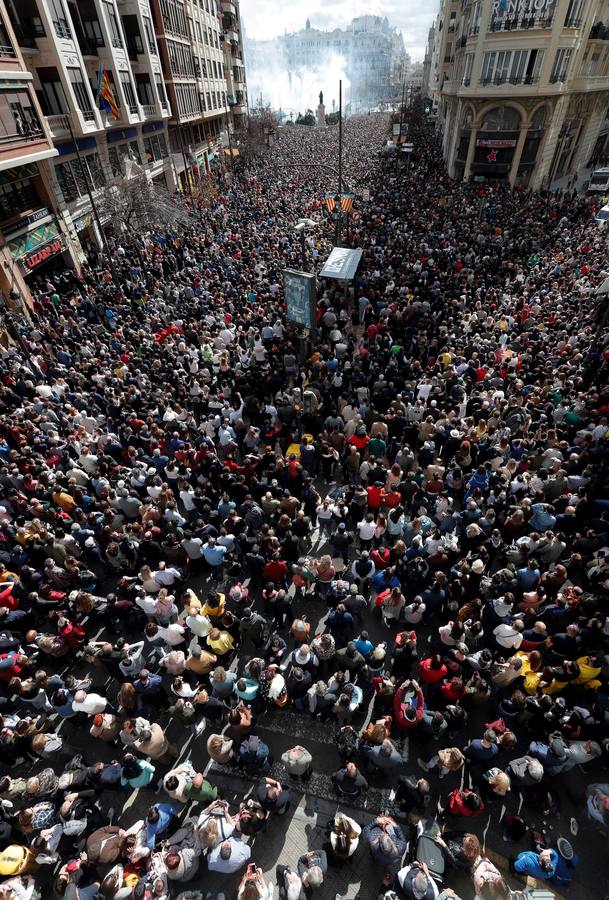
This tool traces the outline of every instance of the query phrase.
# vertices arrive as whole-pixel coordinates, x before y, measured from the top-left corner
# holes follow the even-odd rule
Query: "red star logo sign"
[[[497,161],[497,152],[496,150],[492,150],[487,154],[487,159],[489,163],[493,163]]]

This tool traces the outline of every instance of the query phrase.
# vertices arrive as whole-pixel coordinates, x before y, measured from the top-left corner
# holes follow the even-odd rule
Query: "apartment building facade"
[[[101,189],[124,176],[145,172],[148,178],[170,188],[175,182],[168,146],[168,123],[170,111],[148,0],[4,0],[5,4],[56,150],[55,158],[45,163],[45,175],[49,189],[61,204],[67,229],[82,258],[82,247],[99,241],[98,227],[93,217],[88,191]],[[97,93],[100,69],[107,73],[119,117],[100,109]]]
[[[450,175],[459,179],[506,180],[513,186],[544,187],[584,166],[605,161],[609,146],[609,0],[458,0],[443,0],[434,32],[452,35],[450,56],[445,49],[444,68],[434,86],[439,122],[443,132],[443,152]]]
[[[59,153],[53,146],[52,137],[36,96],[32,75],[25,62],[5,6],[0,4],[0,300],[2,306],[19,311],[31,300],[29,283],[54,260],[64,257],[66,263],[76,262],[75,250],[46,176],[45,166],[52,165]]]
[[[187,187],[216,164],[220,155],[229,152],[227,146],[231,141],[230,136],[244,125],[247,111],[247,92],[238,0],[152,0],[152,10],[172,112],[169,128],[172,159],[182,187]]]

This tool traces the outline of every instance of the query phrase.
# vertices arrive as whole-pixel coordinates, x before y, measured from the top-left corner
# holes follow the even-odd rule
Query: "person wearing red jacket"
[[[269,581],[277,584],[284,585],[287,583],[288,569],[287,563],[281,558],[279,553],[275,553],[270,561],[265,564],[263,571],[263,577],[265,581]]]
[[[0,607],[5,607],[11,610],[17,609],[19,605],[17,598],[13,596],[14,582],[10,582],[0,585]]]
[[[403,730],[409,730],[417,726],[423,716],[424,706],[424,700],[423,693],[417,681],[408,679],[402,683],[395,694],[394,703],[394,708],[395,720],[398,727]]]
[[[382,482],[375,482],[374,484],[367,487],[367,492],[368,508],[371,510],[379,510],[383,500],[384,491]]]
[[[446,666],[439,655],[436,655],[420,661],[418,665],[418,671],[421,681],[430,686],[435,686],[445,678],[448,671]]]
[[[86,635],[85,630],[80,626],[62,617],[58,622],[58,635],[66,641],[72,650],[76,651]]]
[[[485,807],[480,797],[476,792],[469,789],[455,789],[450,794],[448,800],[448,809],[451,814],[456,816],[473,817],[481,814],[485,811]]]

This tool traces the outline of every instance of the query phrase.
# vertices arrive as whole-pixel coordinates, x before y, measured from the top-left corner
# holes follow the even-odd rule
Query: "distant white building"
[[[306,21],[305,28],[297,32],[283,35],[274,41],[247,40],[247,59],[249,76],[255,81],[255,70],[264,71],[270,56],[280,54],[282,66],[287,70],[288,78],[295,77],[304,70],[321,66],[333,55],[340,56],[344,61],[344,72],[350,83],[347,102],[353,112],[376,106],[381,103],[389,102],[399,94],[401,84],[409,65],[402,34],[390,25],[387,18],[370,15],[354,18],[347,28],[325,31],[311,27],[310,19]]]

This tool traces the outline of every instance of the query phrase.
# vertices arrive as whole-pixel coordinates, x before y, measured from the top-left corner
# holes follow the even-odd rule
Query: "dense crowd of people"
[[[34,311],[0,361],[0,762],[0,898],[203,898],[212,872],[224,876],[226,897],[301,900],[322,887],[329,868],[368,852],[378,865],[381,898],[455,898],[417,854],[411,823],[436,819],[434,839],[450,872],[471,874],[470,894],[482,899],[523,897],[526,886],[488,859],[481,826],[484,810],[505,806],[504,834],[515,846],[510,868],[563,889],[578,868],[578,829],[609,826],[609,614],[608,331],[596,290],[606,279],[607,244],[585,197],[452,182],[444,172],[437,140],[415,107],[408,115],[415,151],[407,172],[385,147],[390,118],[377,114],[348,120],[345,127],[345,177],[357,200],[342,237],[365,252],[352,284],[319,281],[318,329],[310,345],[285,318],[282,270],[301,267],[301,245],[292,225],[304,214],[319,224],[305,239],[307,266],[318,271],[335,233],[322,200],[336,152],[336,131],[283,127],[269,152],[236,171],[189,230],[160,227],[115,244],[112,261],[94,249],[82,274],[39,284]],[[273,880],[256,863],[256,834],[279,828],[316,768],[312,749],[298,744],[281,756],[281,781],[263,723],[288,711],[331,726],[336,748],[336,816],[328,821],[326,842],[296,859],[280,859]],[[559,810],[561,775],[577,768],[586,778],[578,815],[552,833],[536,825]],[[394,816],[381,809],[361,827],[353,812],[374,783],[396,790]],[[221,773],[238,768],[253,788],[236,806],[223,799]],[[134,790],[150,797],[146,816],[126,828],[121,808]],[[103,812],[98,798],[110,792],[113,808]]]

